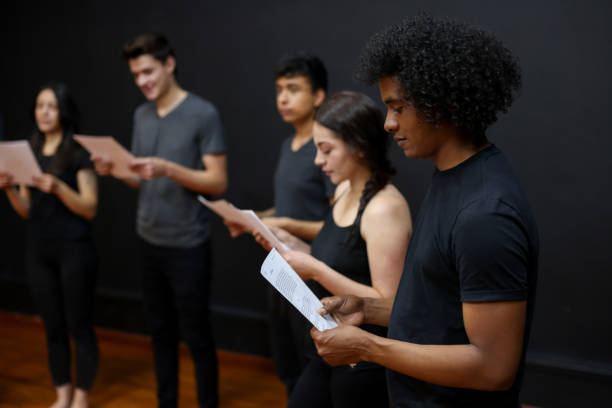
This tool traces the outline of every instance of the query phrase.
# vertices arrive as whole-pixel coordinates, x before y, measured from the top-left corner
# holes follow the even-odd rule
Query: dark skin
[[[487,390],[506,390],[512,385],[519,366],[523,346],[527,301],[473,302],[463,302],[462,307],[465,328],[470,344],[454,345],[422,345],[379,337],[355,327],[359,324],[368,323],[388,325],[393,299],[359,299],[350,296],[323,298],[324,309],[321,313],[330,313],[342,324],[337,328],[321,332],[313,328],[311,334],[320,356],[333,366],[366,361],[373,362],[417,379],[445,386]],[[381,97],[388,109],[384,129],[394,134],[394,138],[407,157],[427,158],[433,161],[439,170],[452,168],[478,152],[483,146],[474,146],[466,142],[457,129],[447,125],[435,127],[419,121],[416,113],[402,97],[397,80],[392,77],[384,77],[379,82]]]

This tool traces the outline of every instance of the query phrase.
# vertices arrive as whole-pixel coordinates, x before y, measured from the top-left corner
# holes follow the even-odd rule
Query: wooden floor
[[[54,400],[55,394],[47,367],[45,339],[42,323],[38,318],[0,311],[0,408],[48,408]],[[150,342],[147,337],[127,334],[105,329],[96,329],[100,350],[100,363],[98,376],[90,398],[92,408],[147,408],[156,406],[155,385]],[[285,388],[276,378],[271,360],[258,357],[218,350],[220,377],[220,408],[280,408],[286,406]],[[197,407],[192,364],[186,346],[180,345],[180,408]],[[526,405],[522,408],[538,408]]]
[[[55,394],[47,367],[45,337],[41,321],[34,317],[0,312],[0,408],[24,408],[49,407],[54,400]],[[117,408],[156,407],[155,384],[150,343],[148,337],[127,334],[105,329],[96,329],[100,348],[100,362],[98,376],[90,398],[92,408]],[[220,408],[284,407],[286,403],[284,387],[276,378],[271,360],[253,356],[219,351],[220,389]],[[180,408],[197,407],[192,364],[186,346],[180,346]]]

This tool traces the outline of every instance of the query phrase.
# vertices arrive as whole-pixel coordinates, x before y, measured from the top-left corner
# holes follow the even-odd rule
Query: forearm
[[[265,210],[259,211],[255,211],[256,215],[260,218],[269,217],[273,217],[275,213],[275,209],[276,208],[272,207]]]
[[[355,281],[336,271],[321,261],[317,261],[315,265],[316,272],[314,274],[314,279],[331,293],[337,296],[347,295],[349,294],[364,298],[371,298],[378,299],[382,298],[382,294],[371,286],[360,283]]]
[[[299,220],[287,217],[282,217],[281,222],[279,226],[294,235],[300,238],[310,241],[314,239],[321,229],[323,225],[323,221],[309,221]]]
[[[369,324],[373,324],[381,326],[388,326],[389,321],[393,305],[394,298],[363,298],[364,304],[363,308],[364,318],[364,323]]]
[[[8,199],[10,203],[14,209],[22,218],[27,219],[29,215],[30,205],[30,201],[21,195],[16,188],[12,187],[7,187],[5,190]]]
[[[63,182],[59,182],[56,189],[55,194],[70,211],[83,218],[90,220],[95,217],[97,209],[97,199],[90,197],[86,197],[79,193]]]
[[[444,386],[486,390],[502,390],[507,389],[512,385],[516,371],[509,373],[501,367],[477,347],[471,344],[461,345],[422,345],[383,338],[369,334],[363,344],[363,352],[362,359],[376,363],[411,377],[428,382]]]
[[[227,187],[227,176],[221,172],[213,172],[209,170],[196,170],[185,167],[173,162],[167,161],[166,166],[166,176],[172,180],[190,190],[200,193],[216,195],[223,194]]]

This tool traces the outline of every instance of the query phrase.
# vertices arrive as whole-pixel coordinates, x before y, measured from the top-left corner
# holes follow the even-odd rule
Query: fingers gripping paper
[[[261,273],[274,287],[278,291],[295,307],[320,331],[335,328],[337,324],[330,315],[321,316],[317,311],[324,306],[310,289],[278,252],[273,248],[262,264]]]
[[[74,135],[74,139],[84,147],[88,151],[92,154],[98,155],[113,162],[114,166],[110,173],[117,178],[139,178],[137,173],[130,169],[130,164],[135,157],[128,151],[111,136],[96,136]]]
[[[203,204],[218,214],[224,219],[241,225],[250,231],[257,232],[276,248],[281,251],[286,251],[290,249],[287,246],[279,240],[252,210],[240,210],[225,200],[209,201],[202,196],[198,196],[198,200]]]
[[[28,142],[23,141],[8,141],[0,142],[0,172],[6,172],[11,174],[16,184],[34,185],[31,177],[40,176],[42,172]]]

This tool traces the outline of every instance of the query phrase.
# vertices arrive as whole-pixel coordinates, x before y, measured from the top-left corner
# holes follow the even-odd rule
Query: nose
[[[390,132],[388,133],[396,132],[398,128],[398,122],[392,115],[388,110],[385,118],[384,127],[385,131]]]
[[[144,75],[141,74],[136,76],[136,85],[140,87],[144,85],[146,81],[146,79]]]
[[[277,96],[277,101],[279,105],[287,103],[288,99],[287,96],[287,92],[283,91],[280,91]]]
[[[316,166],[322,167],[324,165],[325,161],[322,154],[319,149],[317,149],[314,162]]]

